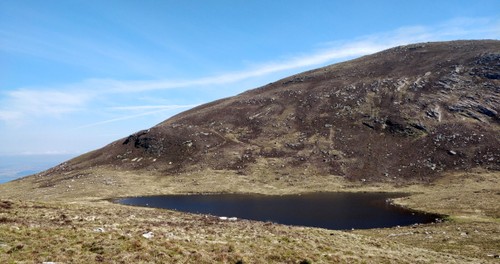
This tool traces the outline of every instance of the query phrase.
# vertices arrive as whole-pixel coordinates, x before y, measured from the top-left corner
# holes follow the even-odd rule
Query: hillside
[[[141,131],[40,173],[0,185],[0,262],[32,261],[125,263],[367,263],[497,263],[500,231],[500,40],[424,43],[398,47],[353,60],[298,74],[241,94],[197,107],[173,117],[149,129]],[[196,215],[168,210],[132,207],[111,203],[109,199],[123,196],[228,192],[272,194],[322,192],[394,192],[411,194],[393,201],[397,204],[414,209],[448,216],[445,222],[379,229],[342,231],[290,226],[245,220],[225,221],[211,215]]]
[[[352,181],[403,182],[430,182],[443,173],[454,171],[469,171],[477,167],[496,171],[500,169],[500,41],[455,41],[438,43],[425,43],[398,47],[357,59],[298,74],[241,94],[197,107],[173,117],[149,129],[138,132],[48,171],[42,175],[59,175],[64,168],[65,175],[76,175],[80,170],[92,167],[110,167],[116,170],[146,172],[159,177],[208,170],[225,171],[240,175],[251,175],[257,170],[264,171],[271,177],[293,178],[297,175],[338,175]]]

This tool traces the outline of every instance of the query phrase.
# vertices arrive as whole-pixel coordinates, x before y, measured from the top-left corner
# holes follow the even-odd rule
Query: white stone
[[[101,227],[94,229],[94,232],[98,232],[101,233],[105,232],[105,229]]]
[[[149,239],[153,238],[154,236],[153,232],[148,232],[141,235],[144,236],[142,237]]]

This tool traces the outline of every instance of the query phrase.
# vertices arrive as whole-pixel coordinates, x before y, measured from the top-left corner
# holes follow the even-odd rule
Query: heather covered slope
[[[256,170],[263,171],[271,177],[293,178],[297,175],[334,175],[357,181],[394,182],[429,182],[445,172],[466,171],[476,168],[498,171],[500,167],[500,40],[425,43],[398,47],[350,61],[298,74],[241,94],[197,107],[173,117],[149,129],[141,131],[64,164],[65,178],[77,175],[79,170],[91,167],[106,167],[118,170],[133,171],[159,176],[179,175],[184,173],[210,171],[222,171],[235,174],[252,176]],[[63,167],[57,167],[44,173],[59,176]]]
[[[500,141],[500,41],[456,41],[418,44],[396,48],[354,60],[299,74],[241,94],[204,105],[175,116],[149,129],[139,132],[38,174],[0,185],[0,261],[110,262],[162,262],[183,263],[242,262],[297,263],[304,261],[319,263],[496,263],[500,238]],[[123,196],[222,192],[280,194],[320,191],[350,191],[404,192],[412,195],[398,199],[394,203],[418,210],[449,215],[446,222],[433,224],[347,232],[288,226],[242,220],[226,222],[212,216],[196,215],[150,208],[137,208],[113,204],[104,199]],[[149,240],[141,235],[151,231],[155,237]]]

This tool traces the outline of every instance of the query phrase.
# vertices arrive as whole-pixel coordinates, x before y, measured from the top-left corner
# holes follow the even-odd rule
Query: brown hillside
[[[135,171],[163,177],[185,173],[221,170],[241,175],[250,175],[257,169],[266,171],[271,178],[317,175],[340,175],[349,180],[387,182],[429,182],[446,172],[463,171],[479,168],[499,171],[500,165],[500,40],[425,43],[398,47],[353,60],[298,74],[241,94],[197,107],[173,117],[155,126],[114,142],[103,148],[79,157],[39,175],[57,175],[61,177],[42,178],[41,184],[50,185],[56,181],[78,177],[80,170],[99,167],[112,168],[119,171]]]

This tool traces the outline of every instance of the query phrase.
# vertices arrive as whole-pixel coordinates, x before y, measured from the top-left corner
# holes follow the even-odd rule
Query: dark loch
[[[270,196],[266,195],[242,194],[181,195],[155,196],[124,198],[117,201],[122,204],[169,209],[186,212],[264,221],[268,221],[288,225],[305,226],[339,230],[352,229],[361,229],[391,227],[434,222],[440,216],[412,211],[390,204],[387,199],[403,196],[399,194],[375,193],[312,193],[311,194]]]

